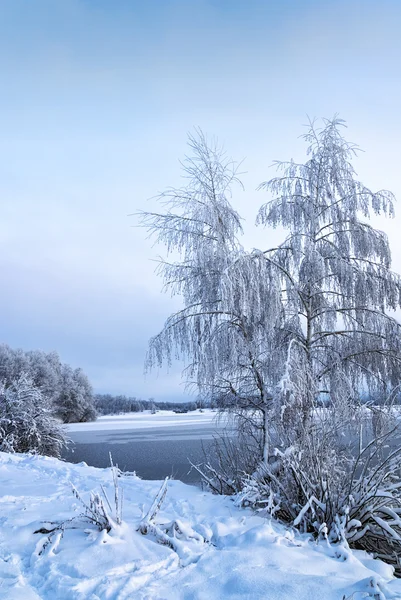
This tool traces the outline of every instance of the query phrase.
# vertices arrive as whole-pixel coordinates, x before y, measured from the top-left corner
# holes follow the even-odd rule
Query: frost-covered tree
[[[26,373],[30,371],[28,355],[21,349],[13,349],[6,344],[0,344],[0,380],[5,382],[6,385],[19,378],[22,373]]]
[[[54,418],[51,404],[49,400],[33,382],[27,376],[23,375],[13,383],[6,386],[3,382],[0,386],[0,450],[7,452],[31,452],[49,456],[59,457],[63,446],[66,442],[66,436],[59,422]]]
[[[87,377],[81,369],[72,369],[69,365],[65,364],[61,366],[60,389],[55,407],[56,413],[62,420],[65,423],[90,421],[95,419],[96,415],[93,400],[93,393],[92,388]]]
[[[266,354],[271,345],[271,331],[278,308],[278,295],[271,280],[260,280],[256,289],[251,277],[258,260],[246,261],[247,256],[236,237],[242,232],[241,219],[230,203],[231,191],[234,184],[240,184],[236,165],[215,141],[210,142],[200,130],[195,136],[189,136],[189,146],[192,154],[185,159],[183,167],[186,184],[183,188],[172,188],[161,194],[159,199],[167,209],[165,213],[142,213],[142,221],[158,241],[166,244],[168,253],[176,260],[160,262],[159,271],[164,279],[166,289],[183,297],[184,308],[168,319],[162,332],[151,340],[147,366],[171,361],[173,357],[182,357],[189,363],[185,372],[188,382],[195,383],[202,395],[222,398],[240,411],[251,409],[263,417],[255,422],[263,432],[262,437],[268,438],[267,418],[271,396],[266,385]],[[263,268],[266,261],[261,261]]]
[[[312,123],[305,137],[309,159],[305,164],[277,163],[282,174],[261,186],[272,194],[273,198],[259,210],[258,223],[275,227],[279,224],[290,232],[279,248],[256,254],[273,266],[274,276],[279,279],[282,290],[281,313],[276,324],[275,335],[288,340],[284,347],[287,353],[284,374],[282,356],[278,353],[272,368],[278,377],[284,377],[278,399],[282,417],[306,429],[318,399],[326,397],[329,403],[355,405],[364,389],[372,393],[380,392],[386,396],[399,384],[401,373],[401,327],[391,314],[401,303],[401,284],[399,276],[391,271],[391,256],[386,234],[373,228],[367,221],[371,213],[393,216],[393,195],[387,191],[373,192],[357,180],[351,161],[357,149],[342,137],[340,129],[345,124],[340,120],[325,121],[321,130]]]
[[[62,364],[58,353],[53,351],[49,353],[39,350],[34,350],[32,351],[27,351],[25,355],[28,362],[26,372],[29,373],[33,383],[36,387],[40,388],[44,394],[52,398],[56,397],[60,390],[60,383]]]

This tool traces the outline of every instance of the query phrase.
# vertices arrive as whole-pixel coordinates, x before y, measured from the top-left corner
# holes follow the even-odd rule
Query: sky
[[[182,184],[179,161],[185,155],[187,134],[196,126],[217,137],[234,159],[243,161],[245,191],[237,190],[232,203],[245,219],[245,247],[268,248],[276,233],[253,228],[257,209],[268,199],[265,192],[256,191],[257,185],[273,176],[271,165],[274,159],[304,159],[304,144],[299,138],[309,117],[330,117],[337,113],[348,122],[347,137],[364,150],[354,163],[360,179],[372,189],[390,189],[401,199],[400,166],[401,114],[401,1],[339,0],[147,0],[1,0],[0,5],[0,171],[1,177],[0,260],[1,285],[0,304],[1,342],[26,349],[57,350],[62,361],[84,369],[97,392],[119,393],[160,400],[187,400],[178,365],[144,376],[144,359],[149,338],[161,329],[166,318],[181,305],[179,299],[164,295],[153,261],[164,249],[154,247],[132,213],[155,208],[154,196],[167,187]],[[394,220],[373,222],[389,234],[394,270],[401,272],[401,207]]]

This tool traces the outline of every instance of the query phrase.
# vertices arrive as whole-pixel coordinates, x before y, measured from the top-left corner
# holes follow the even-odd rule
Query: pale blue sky
[[[165,187],[179,183],[179,160],[185,152],[186,133],[195,125],[220,138],[232,156],[244,160],[246,192],[235,195],[234,205],[247,219],[245,243],[251,247],[269,245],[269,234],[251,228],[257,208],[267,198],[254,188],[272,174],[268,167],[274,159],[302,158],[301,127],[309,116],[332,116],[336,111],[349,122],[348,136],[366,151],[357,161],[357,171],[369,187],[387,187],[401,196],[399,177],[401,125],[401,1],[323,1],[149,0],[145,2],[114,0],[3,0],[0,4],[0,164],[2,195],[0,225],[1,341],[25,348],[57,349],[63,360],[84,368],[97,390],[161,398],[184,397],[177,372],[143,378],[143,360],[148,338],[157,332],[177,303],[160,293],[161,283],[154,274],[151,259],[157,252],[127,214],[153,206],[147,199]],[[379,225],[389,232],[396,270],[401,271],[400,212],[395,222]]]

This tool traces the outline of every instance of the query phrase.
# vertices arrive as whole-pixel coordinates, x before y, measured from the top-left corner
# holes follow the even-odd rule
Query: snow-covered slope
[[[160,486],[160,482],[142,481],[132,476],[124,476],[119,480],[124,492],[123,523],[107,533],[75,521],[66,528],[63,537],[58,531],[47,544],[47,535],[33,532],[44,527],[50,528],[49,522],[69,519],[81,512],[82,506],[70,491],[73,483],[86,501],[90,491],[99,491],[102,484],[111,499],[114,493],[111,470],[64,463],[55,459],[0,453],[0,598],[6,600],[104,600],[165,600],[176,599],[223,600],[227,599],[306,600],[342,600],[344,596],[358,600],[369,597],[378,600],[401,599],[401,581],[393,578],[391,568],[361,552],[351,553],[345,550],[316,543],[287,531],[279,525],[235,507],[230,498],[217,497],[177,481],[169,482],[167,496],[156,520],[160,523],[177,520],[180,527],[175,551],[167,546],[158,544],[151,535],[144,536],[136,531],[142,514],[151,504]]]

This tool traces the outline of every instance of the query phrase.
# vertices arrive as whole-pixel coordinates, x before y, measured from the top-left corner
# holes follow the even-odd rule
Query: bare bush
[[[391,430],[360,448],[353,456],[354,448],[345,445],[341,450],[329,435],[314,431],[304,436],[302,446],[288,447],[284,452],[276,451],[276,460],[267,466],[262,464],[254,473],[243,480],[243,487],[237,498],[239,504],[261,510],[291,524],[303,532],[309,532],[334,544],[344,543],[352,547],[365,550],[393,565],[401,576],[399,556],[401,555],[401,490],[400,467],[401,449],[398,443],[393,451],[388,445],[394,440],[395,431]]]
[[[212,442],[204,453],[205,461],[201,464],[191,464],[191,468],[198,472],[202,481],[210,491],[218,494],[231,495],[239,493],[243,487],[243,481],[247,474],[254,472],[260,462],[260,441],[248,436],[246,430],[230,430],[229,432],[224,431],[214,436]]]

